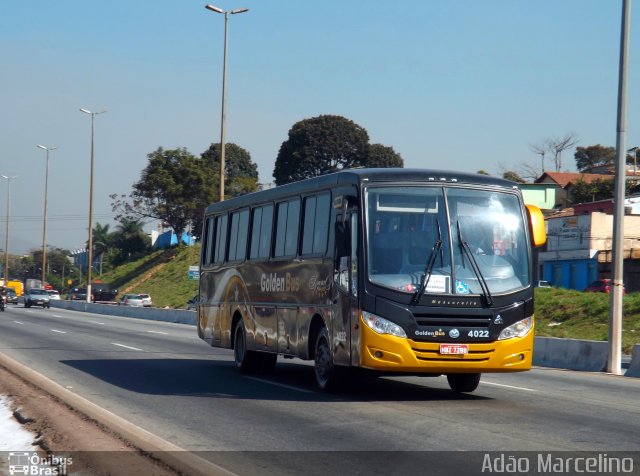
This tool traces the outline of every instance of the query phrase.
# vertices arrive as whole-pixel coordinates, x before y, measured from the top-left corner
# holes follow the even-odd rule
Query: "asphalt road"
[[[450,391],[445,378],[397,377],[375,378],[365,376],[354,381],[344,393],[337,395],[316,392],[310,363],[280,359],[274,375],[255,377],[242,376],[234,370],[232,351],[211,348],[198,339],[194,326],[58,310],[9,306],[0,316],[0,351],[99,405],[181,447],[193,451],[238,474],[326,474],[330,472],[378,474],[406,474],[431,464],[432,474],[453,474],[452,466],[460,462],[479,470],[485,452],[593,452],[638,451],[640,440],[640,379],[538,368],[526,373],[484,375],[478,389],[471,395],[457,395]],[[460,453],[432,453],[472,451],[472,460],[457,457]],[[435,470],[444,461],[442,473]]]

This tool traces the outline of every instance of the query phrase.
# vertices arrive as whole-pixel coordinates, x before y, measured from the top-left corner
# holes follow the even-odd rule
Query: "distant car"
[[[6,302],[9,303],[14,304],[18,304],[19,299],[14,289],[9,288],[7,291]]]
[[[548,281],[544,280],[538,280],[534,282],[534,287],[539,288],[550,288],[551,286],[551,285]]]
[[[144,300],[140,294],[126,294],[120,299],[119,304],[128,306],[139,307],[144,307]]]
[[[584,290],[586,292],[597,292],[610,293],[612,289],[612,284],[611,279],[601,279],[593,282],[588,285]],[[626,291],[623,285],[623,293]]]
[[[142,293],[138,295],[142,298],[144,307],[151,307],[153,304],[152,300],[150,295]]]
[[[197,310],[198,302],[198,295],[195,295],[195,296],[188,300],[187,303],[186,309],[189,310]]]
[[[87,295],[86,288],[74,288],[68,291],[67,298],[69,300],[75,301],[73,300],[86,301],[87,299]]]
[[[59,300],[61,299],[59,291],[55,290],[47,290],[48,295],[49,293],[50,300]]]
[[[36,289],[30,289],[25,293],[24,300],[24,305],[26,309],[32,306],[41,306],[44,308],[50,308],[50,297],[48,292],[44,289],[34,288]]]

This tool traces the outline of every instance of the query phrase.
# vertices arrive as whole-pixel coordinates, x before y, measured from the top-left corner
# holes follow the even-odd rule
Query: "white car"
[[[144,307],[151,307],[153,304],[152,300],[150,295],[142,293],[138,295],[142,298]]]
[[[55,290],[47,290],[47,292],[49,295],[50,300],[59,300],[61,299],[59,291]]]
[[[125,294],[120,300],[119,304],[124,305],[136,307],[144,307],[144,300],[140,294]]]

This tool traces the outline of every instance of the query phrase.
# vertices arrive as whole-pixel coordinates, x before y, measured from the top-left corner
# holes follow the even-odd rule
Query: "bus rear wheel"
[[[473,392],[478,386],[480,381],[481,373],[458,373],[456,374],[448,374],[447,378],[450,388],[455,392],[460,393],[464,393]]]
[[[333,364],[333,359],[330,346],[330,341],[327,329],[323,328],[318,335],[316,341],[314,357],[314,371],[317,385],[320,390],[325,391],[335,391],[340,385],[340,369]]]
[[[241,319],[235,327],[234,338],[234,357],[236,368],[243,373],[253,373],[257,371],[259,366],[259,359],[255,352],[247,350],[246,339],[246,334],[244,324]]]

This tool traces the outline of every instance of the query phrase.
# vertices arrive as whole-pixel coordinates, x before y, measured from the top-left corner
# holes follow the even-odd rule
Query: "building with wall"
[[[591,282],[599,278],[609,278],[611,274],[613,215],[596,211],[580,215],[563,213],[547,218],[547,242],[546,249],[538,254],[538,275],[553,285],[573,289],[582,290]],[[624,221],[624,281],[628,291],[640,291],[640,216],[626,215]]]

